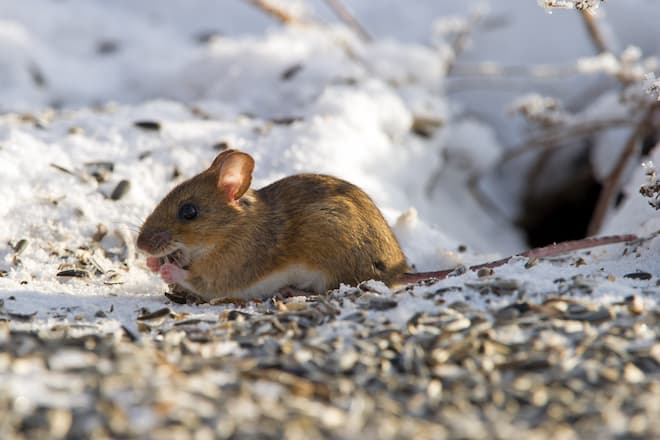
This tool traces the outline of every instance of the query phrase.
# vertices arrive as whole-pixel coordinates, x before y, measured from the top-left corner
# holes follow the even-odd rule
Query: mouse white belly
[[[305,265],[299,264],[290,265],[283,269],[272,273],[267,276],[262,278],[243,290],[233,292],[227,297],[254,298],[261,298],[273,295],[281,288],[291,286],[306,291],[310,291],[318,293],[324,293],[327,289],[328,281],[327,277],[323,272],[311,269]]]

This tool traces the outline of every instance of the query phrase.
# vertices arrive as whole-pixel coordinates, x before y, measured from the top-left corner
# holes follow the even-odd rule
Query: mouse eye
[[[198,209],[196,205],[192,203],[185,203],[179,208],[178,215],[179,220],[191,220],[195,219],[198,215]]]

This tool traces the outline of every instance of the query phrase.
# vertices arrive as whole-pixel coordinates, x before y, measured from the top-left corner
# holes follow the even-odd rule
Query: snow
[[[637,233],[641,235],[649,235],[660,229],[660,216],[657,215],[657,211],[649,205],[648,200],[640,196],[639,189],[643,184],[647,183],[646,170],[641,163],[634,171],[633,178],[624,186],[623,193],[625,197],[619,210],[608,218],[604,228],[604,233],[617,233],[630,227],[631,222],[637,224]],[[650,159],[654,163],[660,163],[660,152],[656,150]],[[653,211],[655,215],[649,215],[649,211]]]
[[[474,35],[464,54],[456,59],[445,33],[450,29],[444,17],[469,13],[460,2],[423,1],[406,4],[357,0],[347,2],[374,37],[373,43],[362,42],[316,2],[290,2],[297,15],[317,17],[323,25],[281,26],[245,3],[203,1],[127,2],[25,0],[0,4],[0,165],[0,269],[8,273],[0,279],[0,310],[21,314],[37,313],[33,321],[11,324],[46,330],[59,323],[92,323],[103,331],[134,330],[140,308],[154,310],[164,306],[202,316],[214,316],[227,306],[172,305],[162,294],[167,287],[146,269],[143,257],[136,254],[133,241],[142,220],[171,187],[209,166],[220,143],[249,152],[257,160],[253,185],[258,188],[294,172],[333,173],[362,187],[376,202],[395,231],[411,264],[418,270],[431,270],[485,262],[526,249],[521,231],[511,222],[515,209],[507,195],[518,190],[505,179],[484,188],[503,209],[501,214],[475,199],[468,180],[495,164],[506,148],[526,135],[504,110],[517,96],[533,93],[555,96],[562,101],[575,97],[575,77],[542,86],[528,77],[511,93],[502,93],[507,78],[489,85],[480,77],[458,91],[447,76],[450,62],[469,62],[569,64],[581,72],[593,74],[620,68],[624,58],[595,57],[574,11],[557,11],[550,18],[530,0],[493,6],[494,28]],[[643,290],[645,302],[657,304],[657,241],[650,240],[623,256],[623,245],[608,246],[580,254],[587,264],[577,265],[578,256],[543,262],[528,270],[520,259],[495,270],[497,276],[517,279],[535,302],[557,292],[557,278],[584,277],[593,289],[589,299],[609,304]],[[626,53],[637,76],[644,54],[653,53],[655,41],[638,35],[655,32],[655,22],[647,19],[660,8],[651,2],[633,1],[634,7],[608,3],[597,12],[607,11],[612,28],[636,45]],[[645,179],[642,167],[635,164],[634,176],[625,187],[626,198],[620,208],[609,215],[603,232],[651,235],[660,228],[657,214],[636,191]],[[476,273],[471,272],[428,286],[417,286],[409,296],[397,296],[400,306],[383,315],[398,322],[435,304],[424,296],[441,288],[479,283]],[[615,128],[601,137],[592,161],[599,177],[606,175],[627,131]],[[478,308],[499,307],[513,299],[467,289],[446,293],[447,302],[462,300]],[[92,257],[106,273],[85,279],[65,279],[55,274],[80,259]],[[591,108],[582,109],[585,116],[618,114],[623,106],[605,93]],[[438,127],[426,138],[410,131],[420,115],[438,121]],[[94,180],[95,161],[114,164],[105,182]],[[118,201],[108,197],[121,180],[131,181],[130,191]],[[632,280],[622,276],[640,270],[654,274],[651,281]],[[135,121],[158,121],[159,131],[135,127]],[[100,223],[108,227],[108,233],[98,244],[92,239]],[[22,238],[30,242],[19,256],[13,247]],[[627,24],[641,16],[636,36]],[[119,274],[122,284],[106,284],[113,273]],[[73,332],[89,331],[82,325]]]

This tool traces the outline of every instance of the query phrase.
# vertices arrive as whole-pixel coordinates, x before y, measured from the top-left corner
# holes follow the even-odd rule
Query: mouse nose
[[[139,235],[137,239],[137,246],[139,249],[148,253],[157,253],[158,250],[166,246],[171,240],[171,234],[166,231],[142,231]]]

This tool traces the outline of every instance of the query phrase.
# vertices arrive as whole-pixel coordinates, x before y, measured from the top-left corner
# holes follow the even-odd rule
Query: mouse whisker
[[[131,222],[121,221],[111,221],[110,224],[116,227],[125,227],[130,230],[135,231],[140,229],[140,226],[137,225]]]

